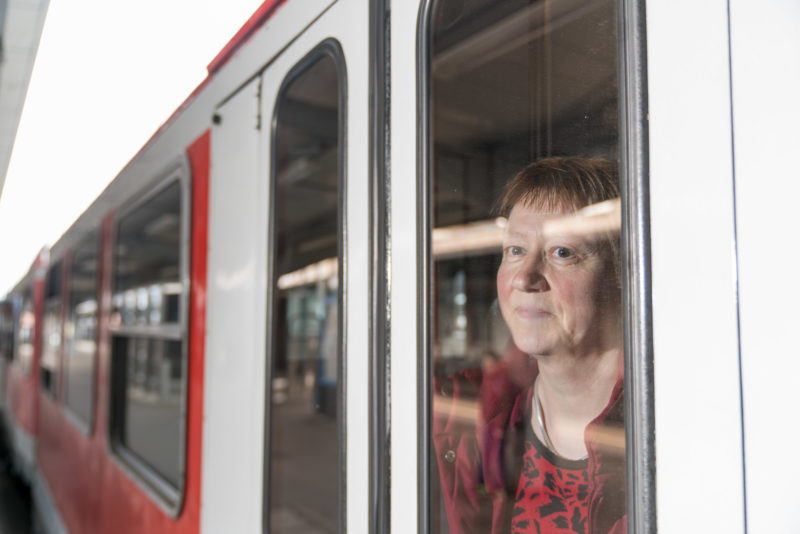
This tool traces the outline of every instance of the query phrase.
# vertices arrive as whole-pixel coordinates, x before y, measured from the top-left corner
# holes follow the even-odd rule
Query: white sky
[[[206,66],[258,7],[263,0],[51,0],[0,204],[0,296],[6,293],[25,273],[42,246],[52,244],[89,205],[159,127],[206,76]]]

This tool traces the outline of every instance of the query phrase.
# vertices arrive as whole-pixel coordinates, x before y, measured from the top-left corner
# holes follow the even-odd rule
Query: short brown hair
[[[560,209],[576,211],[586,206],[619,197],[618,173],[616,164],[604,158],[564,157],[547,157],[532,163],[520,171],[507,183],[499,200],[497,212],[507,218],[514,206],[521,202],[539,210],[551,210]]]

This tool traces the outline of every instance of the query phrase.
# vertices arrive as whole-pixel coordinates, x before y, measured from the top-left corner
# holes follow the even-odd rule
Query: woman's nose
[[[519,266],[512,279],[512,287],[518,291],[531,292],[539,292],[548,290],[549,286],[544,271],[544,263],[543,259],[531,256]]]

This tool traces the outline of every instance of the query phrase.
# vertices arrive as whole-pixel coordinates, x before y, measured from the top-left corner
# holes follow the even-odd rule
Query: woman
[[[497,274],[498,305],[517,349],[528,356],[528,368],[522,372],[486,374],[472,370],[436,383],[439,391],[450,391],[457,398],[470,389],[480,388],[481,420],[472,428],[449,417],[434,417],[434,442],[438,457],[442,491],[451,532],[619,533],[626,532],[624,432],[622,418],[622,340],[619,247],[619,193],[615,166],[606,160],[581,158],[546,158],[528,166],[509,182],[500,203],[500,211],[507,219],[503,241],[503,258]],[[498,395],[497,377],[505,377],[504,395]],[[525,376],[522,384],[511,379]]]

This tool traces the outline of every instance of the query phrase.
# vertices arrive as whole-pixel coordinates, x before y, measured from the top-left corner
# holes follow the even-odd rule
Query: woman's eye
[[[570,258],[574,256],[574,252],[566,247],[556,247],[553,251],[553,255],[557,258],[562,259],[566,259]]]

